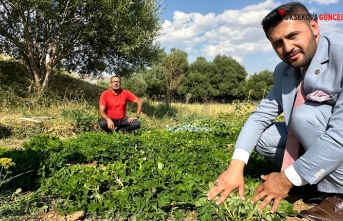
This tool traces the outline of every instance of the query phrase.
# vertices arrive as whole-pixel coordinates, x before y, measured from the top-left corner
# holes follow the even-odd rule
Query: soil
[[[34,217],[32,217],[28,218],[27,216],[20,218],[15,219],[18,221],[73,221],[82,220],[87,221],[110,221],[106,219],[84,219],[84,217],[85,213],[83,211],[79,211],[69,215],[64,216],[58,215],[57,211],[50,211],[46,213],[42,213]],[[295,194],[297,195],[289,195],[286,199],[290,202],[294,202],[294,209],[298,211],[299,212],[302,210],[307,209],[313,207],[308,205],[304,203],[302,199],[305,195],[299,195]],[[303,218],[297,217],[288,217],[287,216],[286,221],[307,221],[309,220]],[[194,212],[189,215],[189,217],[184,219],[183,221],[193,221],[197,220],[196,217],[196,213]],[[3,219],[3,221],[9,221],[11,220]]]
[[[303,199],[304,195],[291,195],[287,197],[287,199],[289,202],[293,202],[294,206],[294,210],[297,210],[299,213],[301,210],[305,210],[310,208],[314,206],[312,205],[308,205],[303,202]],[[286,221],[306,221],[308,220],[303,218],[297,217],[287,217]]]

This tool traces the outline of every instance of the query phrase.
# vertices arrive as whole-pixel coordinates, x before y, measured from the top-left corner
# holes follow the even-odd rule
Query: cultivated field
[[[284,201],[279,212],[275,214],[256,210],[256,206],[238,199],[235,192],[226,203],[218,206],[206,199],[206,193],[214,180],[227,166],[232,153],[232,148],[242,126],[255,105],[247,103],[221,104],[191,104],[173,103],[169,110],[161,103],[144,100],[143,113],[141,117],[142,129],[129,135],[107,134],[101,132],[97,124],[98,119],[97,106],[81,100],[73,101],[50,101],[43,103],[32,102],[18,107],[2,106],[0,110],[0,148],[0,158],[11,158],[16,165],[8,166],[10,162],[0,161],[3,167],[0,179],[2,186],[0,201],[0,217],[4,220],[48,220],[47,216],[56,217],[50,220],[62,220],[67,217],[71,221],[81,217],[86,220],[301,220],[298,218],[285,216],[292,214],[293,202],[296,209],[305,207],[299,200],[302,196],[296,195],[289,198],[291,203]],[[245,192],[248,199],[253,195],[252,191],[261,182],[259,176],[272,170],[278,167],[254,154],[245,171],[247,175]],[[135,107],[130,104],[128,113],[133,116]],[[8,182],[10,178],[17,175],[14,179]],[[49,117],[44,119],[38,117]]]

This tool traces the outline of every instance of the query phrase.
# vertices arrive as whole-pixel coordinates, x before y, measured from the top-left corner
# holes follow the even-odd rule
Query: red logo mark
[[[285,14],[286,10],[280,9],[278,9],[279,14],[282,16]]]

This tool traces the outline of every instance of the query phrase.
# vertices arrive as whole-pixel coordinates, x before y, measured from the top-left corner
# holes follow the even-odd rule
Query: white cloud
[[[162,24],[163,29],[162,34],[159,39],[160,42],[168,47],[176,47],[180,44],[184,44],[191,40],[192,42],[196,37],[197,41],[194,43],[199,43],[205,41],[205,39],[202,39],[202,35],[209,29],[213,29],[216,25],[214,22],[216,21],[215,16],[212,12],[206,15],[202,15],[199,13],[192,13],[188,14],[178,11],[174,11],[173,22],[167,20]]]
[[[272,50],[265,36],[261,26],[261,22],[265,15],[279,4],[273,0],[266,0],[266,1],[255,5],[251,5],[239,10],[227,10],[220,14],[216,15],[213,13],[203,15],[199,13],[187,13],[175,11],[173,15],[173,21],[164,20],[162,34],[158,40],[167,50],[174,47],[184,50],[191,56],[195,53],[199,56],[214,56],[220,54],[239,58],[241,61],[246,54],[261,51]]]
[[[275,2],[273,1],[275,0],[267,0],[264,2],[248,6],[242,9],[244,10],[251,11],[266,10],[264,9],[269,8],[273,9],[280,5],[281,5],[281,3]]]
[[[271,57],[274,52],[262,29],[261,22],[264,17],[273,9],[281,4],[273,0],[267,0],[261,3],[247,6],[239,10],[226,10],[219,14],[210,13],[206,14],[194,13],[186,13],[179,11],[174,12],[172,21],[166,20],[163,24],[162,34],[158,40],[165,48],[168,53],[170,48],[176,47],[187,52],[191,63],[198,57],[201,56],[210,59],[219,54],[233,57],[240,62],[244,62],[245,57],[255,55],[259,57],[263,54],[269,53]],[[343,33],[342,22],[336,21],[320,21],[319,24],[321,30],[321,34]],[[329,2],[333,3],[338,1],[332,0],[327,0],[324,2]],[[316,10],[315,8],[310,10],[313,14]],[[316,0],[312,0],[319,3],[324,1]],[[274,61],[279,60],[276,55]]]
[[[340,26],[342,23],[342,21],[333,21],[319,20],[319,24],[320,34],[323,35],[336,35],[338,33],[342,33],[343,31],[342,26]]]
[[[277,62],[281,62],[281,60],[275,53],[275,56],[269,58],[269,62],[275,62],[273,63]]]
[[[315,2],[321,5],[325,5],[334,4],[338,2],[338,0],[310,0],[309,3]]]
[[[242,59],[244,59],[240,56],[232,55],[234,56],[230,56],[239,63],[242,63]]]

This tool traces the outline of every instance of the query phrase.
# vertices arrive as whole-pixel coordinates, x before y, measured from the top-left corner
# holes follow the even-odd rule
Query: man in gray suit
[[[266,35],[278,56],[283,60],[274,70],[274,86],[250,116],[242,129],[235,146],[235,150],[228,168],[217,179],[207,195],[209,200],[220,194],[220,196],[216,203],[221,204],[233,190],[238,189],[239,196],[244,200],[244,182],[243,171],[253,150],[276,162],[282,162],[289,129],[290,127],[306,152],[293,163],[281,172],[274,172],[260,177],[265,181],[255,190],[258,194],[253,198],[252,203],[263,200],[258,209],[262,209],[268,204],[272,202],[271,213],[276,210],[280,202],[288,193],[292,187],[308,184],[317,186],[318,191],[326,193],[328,197],[312,209],[301,211],[299,215],[310,220],[343,220],[343,88],[343,37],[336,37],[320,36],[317,20],[312,17],[304,5],[296,2],[291,2],[283,5],[270,12],[261,22]],[[292,113],[298,86],[302,82],[307,101],[302,104]],[[285,122],[275,123],[275,118],[283,113]]]

